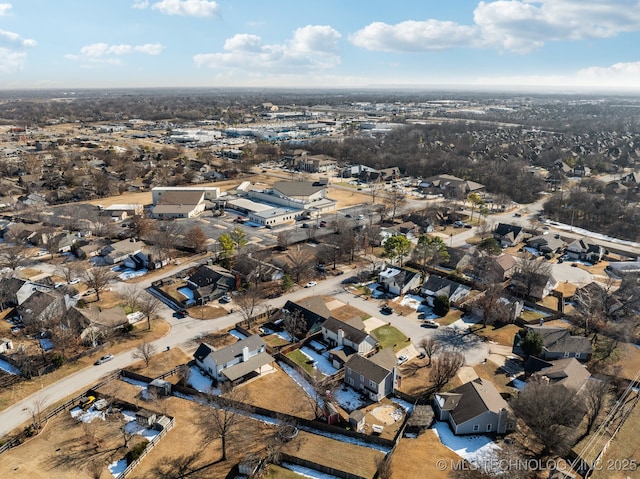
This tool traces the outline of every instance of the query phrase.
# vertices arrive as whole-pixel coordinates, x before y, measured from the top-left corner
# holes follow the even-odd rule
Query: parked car
[[[407,361],[408,361],[408,356],[404,355],[402,355],[398,357],[398,362],[397,360],[398,365],[400,365]]]
[[[72,285],[77,284],[81,281],[80,280],[79,278],[75,278],[73,279],[67,284]]]
[[[344,215],[346,216],[344,217],[348,218],[352,218],[352,215],[348,213]]]
[[[96,365],[100,365],[113,359],[114,356],[111,354],[107,354],[98,359],[94,364]]]
[[[364,215],[361,214],[357,216],[356,219],[357,220],[364,220],[365,216],[364,218]]]
[[[426,328],[434,328],[434,329],[439,327],[439,324],[432,320],[424,320],[426,321],[422,322],[421,327]]]
[[[460,221],[455,221],[453,225],[455,229],[456,228],[462,228],[464,226],[464,222]]]
[[[313,287],[317,285],[317,282],[313,281],[308,282],[304,287],[307,288]]]
[[[232,301],[232,296],[228,294],[226,294],[220,298],[222,302],[228,303]]]
[[[392,314],[394,311],[390,306],[386,305],[381,308],[381,312],[384,314]]]

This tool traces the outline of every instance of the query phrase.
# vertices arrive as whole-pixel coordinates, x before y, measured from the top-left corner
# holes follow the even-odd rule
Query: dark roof
[[[194,354],[194,358],[199,361],[202,362],[210,353],[214,351],[213,347],[203,342],[198,347],[195,353]]]
[[[463,285],[454,281],[435,275],[430,275],[428,279],[423,283],[422,289],[426,290],[433,291],[437,294],[445,294],[449,297],[453,296],[452,295],[458,288],[463,287]]]
[[[500,395],[493,384],[487,380],[479,378],[463,385],[447,393],[440,393],[436,394],[435,399],[440,405],[442,401],[441,409],[449,410],[456,424],[461,424],[482,414],[487,411],[491,411],[497,413],[502,409],[508,409],[507,403]]]
[[[378,384],[382,383],[389,374],[391,374],[392,369],[388,369],[376,363],[371,359],[366,358],[356,354],[351,356],[344,366],[352,370],[357,374],[364,376],[367,380],[371,380]]]
[[[586,353],[591,354],[592,350],[591,341],[587,338],[580,336],[572,336],[569,330],[562,328],[558,328],[530,325],[525,328],[538,332],[543,340],[545,351],[556,353],[560,352],[579,353]]]
[[[524,230],[521,226],[502,223],[499,223],[494,231],[495,235],[500,236],[505,236],[509,234],[509,233],[513,233],[515,238]]]
[[[189,282],[193,283],[197,288],[199,296],[203,297],[216,296],[220,296],[225,293],[234,289],[236,281],[235,277],[230,271],[215,265],[202,265],[188,278]]]
[[[317,323],[322,323],[332,315],[321,296],[311,296],[295,302],[288,300],[284,306],[283,309],[291,313],[300,312],[306,321],[308,330],[312,329]]]
[[[337,334],[338,330],[342,330],[345,338],[354,343],[359,344],[366,339],[369,335],[364,331],[358,329],[345,322],[342,321],[334,317],[331,317],[322,323],[322,327],[328,330]]]

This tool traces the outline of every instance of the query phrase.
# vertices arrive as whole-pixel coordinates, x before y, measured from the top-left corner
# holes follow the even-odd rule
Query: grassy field
[[[358,317],[364,321],[365,320],[372,316],[350,305],[345,305],[331,311],[332,316],[343,321],[347,321],[354,317]]]
[[[407,337],[395,327],[388,325],[379,327],[372,331],[373,336],[378,340],[381,349],[389,347],[393,347],[395,352],[407,346]]]

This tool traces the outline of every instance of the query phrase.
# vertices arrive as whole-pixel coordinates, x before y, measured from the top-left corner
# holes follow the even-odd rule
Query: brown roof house
[[[524,230],[521,226],[502,223],[499,223],[493,233],[495,238],[502,247],[509,247],[514,246],[518,244],[523,241],[524,237]]]
[[[434,410],[438,420],[448,422],[455,435],[472,434],[484,434],[489,433],[503,434],[514,429],[515,423],[507,403],[501,396],[492,383],[485,379],[478,378],[463,385],[449,392],[434,394]]]
[[[210,376],[217,380],[228,380],[235,383],[265,374],[274,370],[273,364],[274,358],[267,353],[264,341],[257,335],[252,335],[226,347],[216,350],[211,346],[202,342],[194,354],[197,365]]]
[[[576,392],[581,390],[591,376],[586,367],[574,358],[570,358],[548,361],[530,355],[525,364],[525,373],[530,377],[549,382],[551,384],[558,384]]]

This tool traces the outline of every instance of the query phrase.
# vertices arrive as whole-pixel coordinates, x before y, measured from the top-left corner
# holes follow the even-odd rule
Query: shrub
[[[126,461],[128,466],[129,465],[140,457],[147,446],[149,442],[145,440],[137,444],[130,449],[127,453],[125,457]]]
[[[434,306],[433,310],[435,314],[441,317],[446,316],[450,309],[450,305],[449,298],[443,295],[439,295],[434,300]]]

